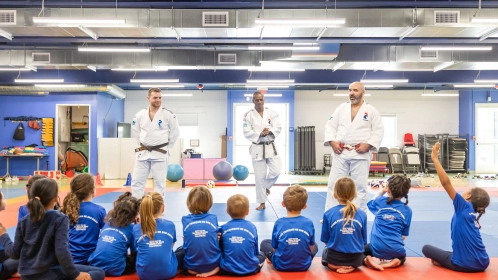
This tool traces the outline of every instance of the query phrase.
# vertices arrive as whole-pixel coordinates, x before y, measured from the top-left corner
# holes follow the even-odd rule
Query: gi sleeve
[[[325,129],[324,146],[330,146],[330,141],[337,141],[336,137],[339,124],[339,113],[342,107],[342,105],[335,110],[328,120],[326,124]]]
[[[132,123],[132,127],[133,133],[138,145],[140,145],[140,135],[141,131],[140,124],[140,113],[141,112],[137,113],[133,119]]]
[[[244,137],[248,140],[254,143],[257,143],[259,138],[262,131],[257,132],[253,130],[252,121],[252,119],[250,115],[250,111],[244,116],[243,123],[243,127]]]
[[[281,132],[282,128],[282,126],[279,115],[275,112],[272,111],[271,118],[272,126],[270,129],[271,134],[269,134],[270,138],[271,136],[273,140],[277,137],[278,137]]]
[[[371,126],[372,124],[371,130],[371,134],[370,138],[367,142],[368,144],[372,146],[372,147],[371,151],[376,152],[377,152],[382,142],[384,134],[384,128],[382,118],[379,112],[375,109],[373,109],[372,119]]]
[[[175,114],[171,113],[169,116],[168,124],[170,132],[169,130],[169,132],[168,147],[173,148],[180,134],[180,130],[178,120]]]

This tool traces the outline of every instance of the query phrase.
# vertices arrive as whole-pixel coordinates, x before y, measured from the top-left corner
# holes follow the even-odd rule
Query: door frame
[[[475,172],[476,174],[483,173],[491,173],[495,174],[497,171],[493,168],[487,169],[483,169],[481,165],[481,170],[478,169],[478,155],[479,157],[478,150],[479,139],[478,134],[478,125],[479,121],[478,116],[478,109],[483,108],[494,108],[498,109],[498,103],[475,103],[475,133],[476,139],[474,148]],[[496,144],[498,145],[498,141]],[[489,144],[491,143],[486,143]]]

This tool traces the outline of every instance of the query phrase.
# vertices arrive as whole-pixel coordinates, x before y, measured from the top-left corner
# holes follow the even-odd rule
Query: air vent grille
[[[0,10],[0,26],[16,25],[16,10]]]
[[[46,64],[50,63],[50,53],[32,53],[32,62],[35,64]]]
[[[228,26],[228,20],[229,16],[228,12],[203,12],[202,15],[203,16],[202,25],[208,27],[224,27]]]
[[[458,24],[460,21],[460,11],[434,11],[434,25],[449,25]]]
[[[436,50],[420,50],[420,58],[423,59],[437,59],[438,57],[438,51]]]
[[[236,63],[236,54],[218,54],[218,64],[226,64],[235,65]]]

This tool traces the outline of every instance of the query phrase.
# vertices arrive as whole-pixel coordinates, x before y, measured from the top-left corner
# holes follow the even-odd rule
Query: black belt
[[[256,143],[252,142],[252,144],[259,145],[263,145],[263,159],[267,158],[265,156],[265,146],[271,144],[273,148],[274,154],[274,155],[278,155],[274,144],[274,141],[273,140],[271,141]]]
[[[137,152],[145,150],[150,151],[148,152],[155,151],[165,154],[168,152],[162,149],[160,149],[168,145],[170,143],[166,143],[154,146],[146,146],[141,143],[140,146],[142,147],[134,149],[136,150],[134,151]]]

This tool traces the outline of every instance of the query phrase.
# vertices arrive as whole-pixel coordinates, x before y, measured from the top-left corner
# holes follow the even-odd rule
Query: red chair
[[[413,146],[414,148],[415,144],[414,139],[413,140],[413,135],[410,133],[406,133],[404,136],[404,140],[403,149],[406,146]]]

